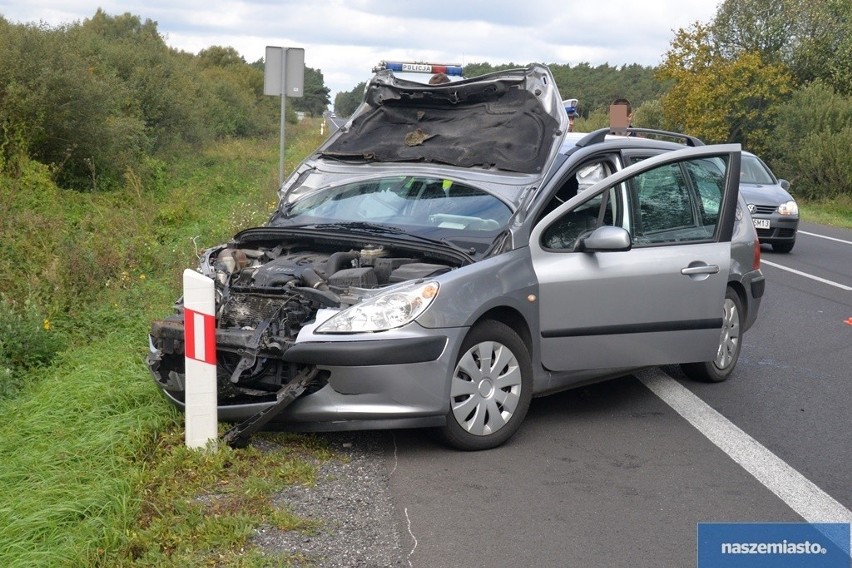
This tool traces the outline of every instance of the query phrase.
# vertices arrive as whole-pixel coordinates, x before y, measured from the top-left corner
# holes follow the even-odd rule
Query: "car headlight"
[[[437,282],[414,284],[376,295],[337,314],[316,328],[316,333],[344,333],[382,331],[399,327],[411,322],[424,312],[438,294],[439,286]]]
[[[779,206],[778,210],[779,214],[787,216],[796,215],[799,213],[797,203],[793,200],[784,203]]]

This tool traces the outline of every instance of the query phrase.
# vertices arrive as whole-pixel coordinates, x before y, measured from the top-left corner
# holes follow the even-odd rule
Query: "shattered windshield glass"
[[[366,223],[411,229],[413,233],[423,229],[439,230],[449,236],[460,232],[492,235],[502,230],[507,224],[512,212],[509,206],[495,196],[476,188],[450,180],[431,177],[395,176],[360,181],[317,191],[283,207],[272,221],[275,225],[294,224]]]

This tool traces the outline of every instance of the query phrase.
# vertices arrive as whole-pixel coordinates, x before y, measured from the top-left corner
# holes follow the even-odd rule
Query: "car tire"
[[[721,382],[726,380],[734,370],[738,360],[742,344],[742,326],[744,313],[740,296],[731,288],[727,288],[723,310],[723,323],[720,335],[716,358],[712,361],[685,364],[681,365],[682,369],[687,376],[705,382]]]
[[[791,252],[795,245],[795,241],[784,243],[778,243],[772,244],[772,248],[774,252],[783,253],[787,253]]]
[[[472,451],[494,448],[504,443],[517,431],[528,410],[532,393],[532,370],[528,348],[518,334],[507,325],[497,321],[483,321],[471,329],[461,346],[460,353],[451,377],[450,392],[450,409],[446,418],[446,425],[440,430],[444,441],[457,449]]]

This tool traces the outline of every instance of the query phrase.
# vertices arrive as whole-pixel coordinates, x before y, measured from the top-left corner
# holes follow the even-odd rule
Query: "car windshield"
[[[771,185],[775,183],[772,175],[760,160],[754,156],[744,155],[742,157],[740,179],[741,183]]]
[[[451,239],[464,235],[475,237],[493,237],[505,227],[512,213],[510,207],[495,196],[477,188],[446,179],[430,177],[394,176],[364,180],[320,190],[283,206],[274,219],[273,224],[368,224],[392,227],[423,236]]]

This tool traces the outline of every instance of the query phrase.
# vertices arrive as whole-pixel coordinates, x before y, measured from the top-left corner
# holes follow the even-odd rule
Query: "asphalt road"
[[[805,224],[791,254],[777,254],[763,247],[763,269],[768,281],[760,318],[746,336],[737,371],[725,384],[695,384],[673,366],[535,400],[519,433],[502,448],[467,454],[446,449],[420,430],[382,433],[395,517],[405,560],[411,567],[626,566],[695,566],[697,522],[709,521],[852,521],[852,270],[852,232]],[[662,398],[666,392],[687,406],[677,411]]]

